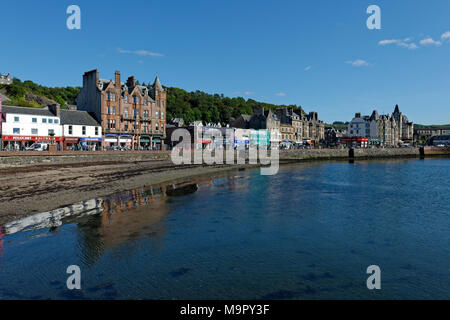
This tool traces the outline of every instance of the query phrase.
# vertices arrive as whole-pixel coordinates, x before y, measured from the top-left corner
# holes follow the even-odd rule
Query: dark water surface
[[[346,163],[313,163],[282,167],[276,176],[261,176],[259,170],[233,172],[226,175],[196,180],[182,190],[168,186],[143,188],[102,199],[96,199],[50,212],[40,214],[2,226],[0,230],[0,299],[223,299],[355,299],[359,298],[450,299],[450,159],[431,160],[389,161]],[[366,286],[366,267],[377,264],[381,269],[382,290],[369,291]],[[67,290],[68,265],[78,265],[81,269],[81,290]]]

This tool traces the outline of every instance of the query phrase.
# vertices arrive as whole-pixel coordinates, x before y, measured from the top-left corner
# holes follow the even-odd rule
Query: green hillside
[[[277,108],[288,106],[280,105],[270,104],[240,97],[231,98],[226,97],[222,94],[209,94],[201,91],[189,92],[180,88],[166,87],[167,93],[167,119],[176,118],[182,118],[188,123],[198,120],[217,123],[218,122],[227,123],[231,117],[236,117],[242,114],[252,114],[254,108],[261,107],[273,110]],[[51,104],[57,102],[64,108],[69,104],[74,104],[81,87],[56,87],[52,88],[36,84],[31,80],[22,81],[14,77],[12,85],[0,85],[0,92],[7,96],[11,100],[2,102],[5,105],[12,105],[28,107],[39,107]],[[300,106],[292,105],[288,105],[299,112],[303,112]]]

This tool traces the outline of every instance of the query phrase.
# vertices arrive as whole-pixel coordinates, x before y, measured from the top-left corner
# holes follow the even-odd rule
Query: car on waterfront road
[[[48,150],[48,144],[42,143],[35,143],[28,147],[24,149],[27,151],[43,151]]]

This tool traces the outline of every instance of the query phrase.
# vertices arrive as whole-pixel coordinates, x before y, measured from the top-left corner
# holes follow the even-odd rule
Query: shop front
[[[147,150],[151,149],[150,145],[151,141],[151,139],[150,135],[141,135],[140,140],[140,148]]]
[[[164,149],[162,147],[163,143],[163,139],[162,135],[156,135],[158,136],[153,136],[151,139],[151,144],[152,148],[150,149],[155,150],[160,150]]]
[[[132,149],[133,143],[133,135],[120,135],[119,138],[119,146],[123,148],[127,148]]]
[[[3,149],[8,150],[21,150],[31,146],[35,143],[56,144],[60,145],[64,142],[62,137],[38,136],[2,136]]]
[[[89,137],[87,138],[80,138],[80,140],[81,146],[83,150],[89,150],[93,151],[100,150],[101,148],[102,138],[93,138]]]
[[[64,138],[63,147],[64,150],[75,150],[78,148],[79,142],[79,138],[75,137],[66,138],[68,137]]]
[[[115,147],[119,146],[119,136],[116,134],[105,134],[104,143],[104,147],[106,148]]]
[[[342,143],[345,144],[349,147],[356,148],[354,147],[361,148],[367,148],[369,145],[369,138],[367,137],[342,137],[341,140]]]

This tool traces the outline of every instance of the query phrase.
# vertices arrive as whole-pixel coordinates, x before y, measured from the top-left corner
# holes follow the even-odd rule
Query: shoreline
[[[188,180],[207,175],[214,175],[244,169],[258,169],[260,165],[243,164],[239,165],[175,165],[169,160],[156,160],[152,159],[140,160],[121,154],[125,159],[98,161],[82,161],[84,158],[77,158],[78,162],[56,163],[45,163],[5,167],[0,167],[0,226],[14,220],[38,213],[52,210],[95,198],[105,197],[113,194],[153,185],[184,182]],[[358,154],[352,159],[345,156],[341,149],[338,156],[330,157],[330,149],[324,153],[319,150],[312,152],[305,152],[305,150],[294,150],[280,153],[280,165],[290,165],[299,163],[320,162],[365,161],[421,159],[420,153],[388,154],[377,157],[372,154]],[[429,154],[429,158],[449,157],[450,153],[442,154]]]

